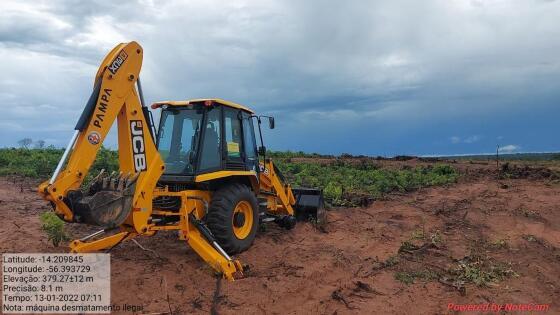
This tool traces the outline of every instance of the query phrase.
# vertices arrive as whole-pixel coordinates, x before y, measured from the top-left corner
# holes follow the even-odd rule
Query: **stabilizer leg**
[[[72,253],[81,253],[92,252],[110,248],[124,241],[134,237],[138,234],[134,232],[123,231],[107,237],[103,238],[90,242],[85,241],[81,240],[75,240],[70,243],[70,248]]]
[[[188,234],[187,240],[191,248],[207,263],[215,270],[223,275],[223,277],[231,281],[242,276],[243,268],[241,264],[238,260],[231,259],[229,260],[212,247],[206,239],[195,229],[191,229]]]
[[[241,278],[243,275],[243,268],[240,262],[231,258],[220,246],[216,241],[210,230],[206,227],[204,223],[195,217],[194,213],[190,213],[187,217],[189,222],[184,226],[183,235],[188,242],[192,249],[210,265],[213,269],[222,274],[224,278],[232,281],[236,278]]]

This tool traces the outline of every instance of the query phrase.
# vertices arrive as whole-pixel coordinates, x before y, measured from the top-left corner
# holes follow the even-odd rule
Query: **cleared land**
[[[319,228],[310,223],[300,223],[294,230],[287,232],[271,225],[259,234],[252,248],[238,257],[251,268],[245,278],[234,282],[217,281],[210,270],[187,245],[171,233],[162,233],[150,238],[136,238],[140,245],[152,251],[143,250],[131,241],[112,249],[112,303],[142,304],[142,313],[207,313],[213,310],[219,313],[264,313],[268,314],[309,313],[333,314],[358,313],[447,313],[447,303],[524,303],[549,304],[552,313],[560,311],[560,267],[560,186],[554,164],[537,167],[511,163],[500,172],[492,162],[449,161],[449,165],[458,171],[457,179],[439,185],[389,189],[381,195],[368,195],[368,191],[350,189],[333,179],[332,195],[348,203],[363,205],[356,207],[334,207],[328,213],[328,225]],[[0,232],[0,252],[64,252],[64,247],[54,248],[40,228],[39,214],[50,209],[35,193],[36,180],[2,177],[0,181],[0,219],[3,223]],[[343,163],[372,163],[374,169],[404,171],[420,167],[433,169],[435,161],[414,159],[402,161],[347,158]],[[303,157],[290,159],[289,163],[314,163],[335,167],[341,163],[340,159]],[[77,238],[92,230],[75,225],[67,225],[68,232]],[[288,177],[298,175],[290,171]]]

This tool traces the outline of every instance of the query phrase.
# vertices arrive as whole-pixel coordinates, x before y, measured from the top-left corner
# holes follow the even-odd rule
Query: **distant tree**
[[[19,140],[18,143],[22,149],[23,148],[28,149],[29,147],[32,143],[33,142],[31,138],[26,138]]]
[[[43,149],[45,145],[45,141],[43,140],[39,140],[35,142],[35,148],[42,149]]]

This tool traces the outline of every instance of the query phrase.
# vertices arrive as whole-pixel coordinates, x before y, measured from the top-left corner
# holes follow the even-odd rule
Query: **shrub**
[[[52,242],[55,247],[59,246],[60,242],[70,240],[70,238],[67,234],[64,228],[64,223],[54,212],[49,211],[43,212],[40,216],[40,220],[42,224],[41,229],[48,235],[48,240]]]
[[[403,169],[391,169],[381,168],[379,164],[364,158],[357,163],[338,158],[332,163],[319,163],[313,162],[312,158],[325,158],[329,157],[316,154],[308,154],[301,152],[289,152],[269,152],[270,156],[274,156],[275,163],[293,187],[323,188],[327,202],[333,206],[352,205],[362,197],[367,196],[378,198],[395,191],[406,192],[429,186],[442,185],[455,182],[459,175],[457,170],[452,166],[445,164],[411,167],[403,167]],[[0,175],[18,175],[46,179],[52,174],[64,150],[51,147],[43,149],[0,149]],[[99,151],[95,161],[83,183],[86,184],[103,169],[109,173],[119,170],[118,151],[110,150],[102,147]],[[295,157],[305,157],[305,162],[293,162]]]
[[[10,148],[0,149],[0,176],[7,175],[16,175],[44,179],[50,177],[54,171],[63,153],[64,149],[59,149],[52,147],[42,149],[36,149]],[[94,176],[98,174],[101,169],[105,169],[108,172],[116,171],[119,169],[118,160],[118,152],[102,147],[99,151],[95,161],[90,171],[90,175]]]
[[[338,202],[342,200],[343,192],[343,190],[341,186],[333,182],[329,182],[326,186],[323,191],[324,193],[324,197],[331,201]]]
[[[457,170],[449,165],[421,166],[398,170],[380,168],[376,165],[366,166],[362,163],[354,165],[340,160],[331,164],[322,164],[310,162],[295,162],[278,159],[274,161],[290,183],[294,186],[323,188],[327,202],[336,205],[349,204],[343,199],[352,195],[367,195],[376,198],[380,198],[393,191],[408,192],[424,187],[449,184],[457,181],[459,174]]]

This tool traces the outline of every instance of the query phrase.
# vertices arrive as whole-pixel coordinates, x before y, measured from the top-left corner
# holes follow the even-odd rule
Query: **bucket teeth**
[[[137,180],[140,174],[140,173],[131,174],[130,172],[124,174],[123,172],[117,173],[118,172],[113,172],[109,174],[104,171],[106,170],[101,170],[99,174],[89,183],[87,187],[83,190],[86,194],[91,195],[99,191],[105,190],[116,191],[124,191],[133,185]]]
[[[111,190],[119,190],[120,183],[122,175],[122,172],[121,172],[117,174],[112,178],[111,183]]]
[[[92,179],[91,183],[95,183],[99,181],[99,179],[100,179],[104,176],[105,170],[106,169],[101,169],[101,170],[98,175],[94,178]]]
[[[109,177],[108,178],[106,184],[106,186],[104,186],[105,189],[110,190],[115,190],[115,181],[117,177],[117,172],[113,171]]]
[[[128,179],[130,178],[130,173],[125,174],[127,175],[122,176],[122,172],[120,178],[117,188],[117,189],[121,191],[127,188]]]
[[[133,176],[128,179],[127,184],[127,188],[134,184],[135,184],[138,179],[140,175],[140,173],[135,173]]]
[[[110,180],[110,176],[103,176],[101,179],[101,190],[102,190],[106,189],[109,185]]]
[[[93,178],[83,190],[86,194],[90,194],[95,192],[99,186],[104,175],[105,171],[105,169],[101,169],[101,170],[97,176]]]
[[[108,174],[102,170],[88,185],[84,190],[86,191],[91,188],[92,189],[97,187],[99,191],[100,190],[112,190],[121,191],[129,187],[136,182],[137,178],[141,174],[137,173],[133,175],[129,172],[125,174],[126,173],[120,172],[121,173],[113,172]]]
[[[131,212],[133,199],[135,188],[135,184],[139,177],[140,173],[135,174],[119,172],[112,172],[111,174],[101,171],[84,191],[83,196],[76,203],[75,213],[79,220],[78,222],[100,226],[107,228],[119,226],[124,222]]]

